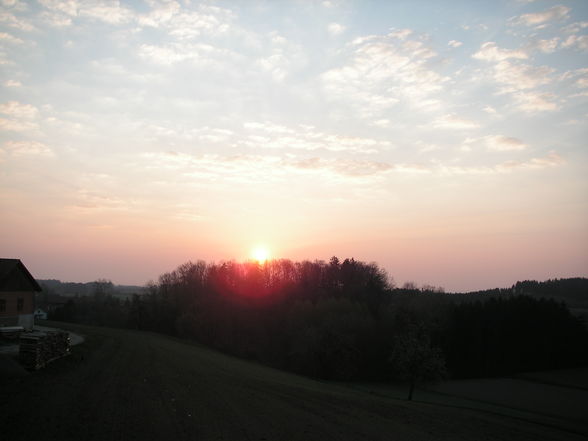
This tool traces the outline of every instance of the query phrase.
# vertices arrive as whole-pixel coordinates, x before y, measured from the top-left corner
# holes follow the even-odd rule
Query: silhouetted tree
[[[408,380],[409,384],[408,401],[412,400],[414,389],[416,384],[425,382],[438,381],[446,375],[445,362],[441,349],[437,347],[433,347],[423,324],[415,325],[411,324],[403,333],[394,337],[393,348],[389,360],[395,373],[402,379]]]
[[[105,279],[99,279],[91,283],[93,286],[93,290],[92,294],[96,300],[103,300],[107,295],[112,295],[114,288],[112,281]]]

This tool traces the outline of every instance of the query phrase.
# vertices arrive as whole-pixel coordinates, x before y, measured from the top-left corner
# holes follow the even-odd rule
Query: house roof
[[[42,289],[34,278],[19,259],[12,259],[0,258],[0,292],[13,291],[42,291]]]

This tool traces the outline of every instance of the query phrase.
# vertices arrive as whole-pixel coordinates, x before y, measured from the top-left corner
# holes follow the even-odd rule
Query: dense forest
[[[147,286],[147,293],[123,300],[112,295],[107,281],[95,281],[92,295],[70,299],[50,314],[52,319],[154,331],[187,338],[229,353],[317,378],[343,380],[367,379],[371,380],[408,379],[412,383],[445,377],[461,378],[506,375],[525,371],[563,368],[588,364],[588,330],[583,320],[572,315],[565,304],[550,297],[572,295],[581,303],[588,297],[588,279],[573,279],[543,282],[520,282],[510,289],[467,294],[447,294],[435,287],[418,288],[412,284],[397,288],[384,271],[375,264],[333,257],[329,262],[277,260],[264,262],[185,263]]]
[[[584,278],[570,278],[566,279],[557,279],[540,282],[527,280],[518,282],[510,288],[504,289],[493,289],[466,293],[467,300],[470,301],[475,298],[482,300],[491,297],[509,296],[516,295],[523,295],[538,298],[553,299],[557,301],[563,301],[570,309],[588,309],[588,279]]]

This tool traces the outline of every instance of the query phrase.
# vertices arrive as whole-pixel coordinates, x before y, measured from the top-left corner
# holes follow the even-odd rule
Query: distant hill
[[[535,298],[545,298],[565,302],[570,309],[588,309],[588,278],[568,278],[566,279],[554,279],[541,282],[535,281],[522,281],[518,282],[510,288],[502,289],[495,289],[471,292],[464,294],[460,294],[463,300],[482,300],[489,297],[495,296],[526,295]]]
[[[515,294],[523,294],[538,298],[551,298],[555,300],[563,301],[571,308],[588,308],[588,278],[569,278],[567,279],[555,279],[542,282],[532,281],[527,281],[519,282],[513,286],[513,290]]]
[[[105,280],[84,283],[70,282],[64,282],[54,279],[36,279],[47,294],[53,294],[66,297],[85,296],[94,295],[98,288],[104,292],[123,299],[131,297],[134,294],[142,295],[146,292],[146,288],[142,286],[126,285],[116,285],[109,281]]]

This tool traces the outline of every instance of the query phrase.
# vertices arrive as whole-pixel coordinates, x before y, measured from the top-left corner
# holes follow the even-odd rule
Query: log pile
[[[44,332],[36,331],[38,332],[23,333],[20,338],[19,361],[25,368],[35,370],[45,366],[48,363],[56,359],[64,356],[70,354],[70,342],[69,333],[64,331],[48,331]]]
[[[11,340],[9,339],[15,340],[19,338],[20,334],[24,332],[24,327],[20,326],[0,326],[0,337],[4,339]]]

